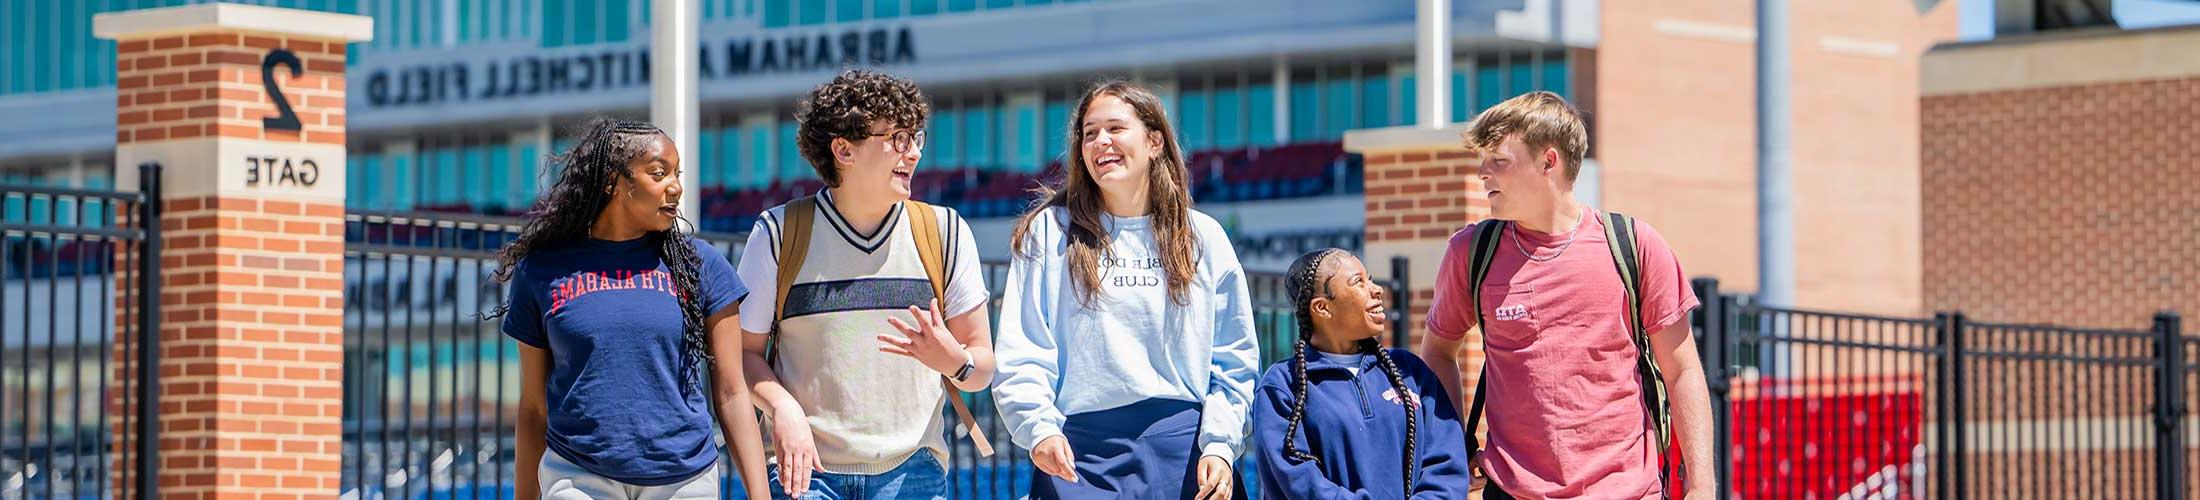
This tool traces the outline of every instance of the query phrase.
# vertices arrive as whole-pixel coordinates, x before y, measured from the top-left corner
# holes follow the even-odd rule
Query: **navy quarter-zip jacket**
[[[1254,435],[1264,497],[1302,499],[1392,499],[1403,498],[1466,499],[1471,483],[1464,432],[1456,410],[1429,367],[1409,351],[1388,349],[1407,387],[1418,394],[1406,396],[1417,400],[1417,456],[1412,461],[1417,471],[1409,493],[1405,484],[1406,407],[1374,355],[1359,355],[1357,376],[1347,366],[1325,358],[1310,348],[1306,355],[1309,384],[1304,419],[1297,434],[1289,436],[1299,450],[1312,454],[1319,460],[1307,461],[1286,457],[1284,441],[1295,399],[1293,360],[1272,364],[1261,379],[1254,408]]]

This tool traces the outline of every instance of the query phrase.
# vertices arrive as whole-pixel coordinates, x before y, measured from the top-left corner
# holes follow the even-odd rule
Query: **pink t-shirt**
[[[1661,489],[1636,367],[1638,354],[1630,339],[1625,291],[1604,234],[1603,213],[1585,207],[1583,219],[1572,234],[1540,234],[1514,225],[1501,237],[1481,294],[1489,382],[1484,424],[1489,436],[1479,461],[1497,487],[1521,498],[1655,498]],[[1669,246],[1648,224],[1636,221],[1645,323],[1653,333],[1680,322],[1699,304]],[[1474,310],[1469,309],[1473,234],[1472,226],[1452,236],[1438,273],[1435,297],[1427,322],[1431,335],[1458,341],[1475,323]],[[1549,260],[1530,260],[1527,251]]]

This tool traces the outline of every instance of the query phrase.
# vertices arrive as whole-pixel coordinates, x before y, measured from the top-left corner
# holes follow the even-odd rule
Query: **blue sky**
[[[2200,23],[2200,1],[2188,0],[2113,0],[2113,8],[2121,26],[2134,29],[2161,26]],[[1958,0],[1960,4],[1960,38],[1964,40],[1978,40],[1992,37],[1992,0]]]

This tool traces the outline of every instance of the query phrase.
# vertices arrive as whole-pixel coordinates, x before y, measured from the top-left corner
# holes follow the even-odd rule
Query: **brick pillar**
[[[1363,155],[1365,196],[1365,262],[1372,276],[1391,277],[1391,257],[1400,255],[1409,258],[1409,284],[1414,288],[1410,312],[1410,348],[1416,348],[1425,330],[1424,319],[1432,301],[1436,272],[1450,235],[1487,216],[1490,207],[1474,174],[1476,166],[1462,146],[1462,124],[1435,130],[1406,127],[1349,131],[1345,136],[1344,149]]]
[[[164,167],[160,223],[165,245],[155,250],[161,263],[159,341],[158,494],[172,498],[335,496],[339,487],[341,455],[342,271],[345,158],[344,78],[346,43],[368,39],[372,21],[367,17],[232,4],[205,4],[95,15],[94,33],[117,42],[117,186],[136,188],[139,164],[158,163]],[[131,462],[118,457],[116,490],[138,495]],[[117,425],[117,457],[135,456],[134,428]],[[134,344],[118,343],[117,359],[135,359]],[[137,375],[118,367],[116,378],[130,381]],[[262,75],[273,77],[274,96]],[[134,293],[135,282],[117,285]]]
[[[1477,165],[1463,147],[1462,124],[1439,129],[1405,127],[1350,131],[1343,139],[1346,151],[1363,155],[1365,196],[1365,251],[1362,257],[1372,276],[1391,277],[1391,257],[1407,256],[1412,297],[1407,348],[1418,352],[1420,340],[1426,333],[1425,317],[1434,299],[1434,283],[1448,240],[1457,231],[1487,216],[1490,210],[1479,180],[1473,177]],[[1480,364],[1479,331],[1470,331],[1459,355],[1468,359],[1463,380],[1474,381],[1472,370]]]

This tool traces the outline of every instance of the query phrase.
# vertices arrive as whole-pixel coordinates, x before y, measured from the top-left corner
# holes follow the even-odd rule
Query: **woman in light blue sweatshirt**
[[[1192,210],[1184,159],[1158,97],[1134,84],[1114,80],[1089,90],[1073,114],[1066,180],[1044,192],[1044,200],[1016,225],[998,339],[995,399],[1017,445],[1032,451],[1035,498],[1230,498],[1244,495],[1234,484],[1233,462],[1243,452],[1258,361],[1245,276],[1226,235],[1212,218]]]

